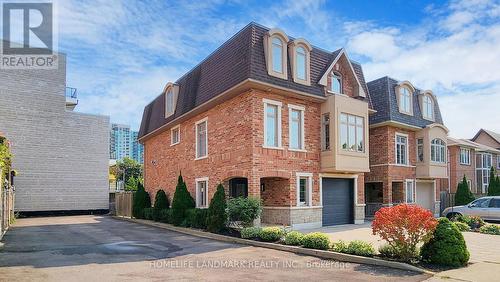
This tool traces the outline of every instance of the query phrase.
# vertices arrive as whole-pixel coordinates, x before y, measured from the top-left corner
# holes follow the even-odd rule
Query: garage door
[[[422,207],[427,209],[430,210],[434,215],[434,187],[433,183],[427,182],[417,182],[416,185],[416,203]]]
[[[353,179],[322,178],[322,190],[323,212],[322,218],[323,226],[327,226],[345,224],[352,224],[354,221],[354,196]]]

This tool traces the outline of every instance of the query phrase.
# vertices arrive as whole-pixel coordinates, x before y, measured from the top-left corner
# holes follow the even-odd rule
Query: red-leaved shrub
[[[402,260],[406,261],[410,260],[418,255],[417,248],[417,244],[421,242],[427,242],[431,237],[438,223],[430,211],[414,205],[401,204],[393,207],[385,207],[376,212],[372,225],[372,233],[379,236],[388,242],[395,252],[395,256]]]

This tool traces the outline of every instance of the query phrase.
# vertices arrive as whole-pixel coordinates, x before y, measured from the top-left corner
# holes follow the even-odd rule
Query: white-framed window
[[[409,89],[406,87],[400,87],[399,90],[399,107],[401,112],[410,114],[412,113],[411,106],[412,106],[411,95],[410,89]]]
[[[171,146],[175,145],[180,143],[180,125],[177,125],[171,129]]]
[[[275,36],[276,37],[272,37],[272,70],[275,72],[283,74],[284,72],[283,54],[284,50],[284,46],[283,42],[280,38]]]
[[[419,162],[423,162],[424,160],[424,142],[422,138],[418,138],[417,141],[417,161]]]
[[[305,108],[301,106],[289,105],[289,149],[301,150],[305,150],[304,143],[304,114]]]
[[[331,75],[331,82],[330,91],[335,93],[342,94],[342,76],[339,74],[335,72],[334,71]]]
[[[174,113],[174,93],[172,87],[170,87],[166,94],[166,118]]]
[[[460,164],[465,165],[469,165],[471,164],[470,159],[470,149],[466,148],[460,148],[460,154],[459,161],[460,159]]]
[[[270,100],[264,99],[264,147],[273,148],[281,148],[282,144],[281,135],[282,130],[281,125],[281,113],[282,103],[277,101]]]
[[[330,150],[330,115],[329,113],[325,113],[322,117],[322,150],[325,151]]]
[[[408,165],[409,164],[408,155],[408,135],[404,134],[401,134],[397,133],[395,137],[395,142],[396,164],[404,165]]]
[[[296,189],[297,197],[297,206],[312,206],[312,186],[313,182],[312,177],[312,173],[298,173],[296,174],[297,178],[297,191]]]
[[[364,152],[365,145],[364,142],[364,118],[359,116],[352,115],[344,113],[340,113],[340,144],[342,149],[345,150],[359,152]]]
[[[500,169],[500,155],[497,155],[497,169]]]
[[[303,80],[307,80],[307,53],[305,48],[299,45],[296,49],[296,75],[298,79]]]
[[[196,134],[196,159],[200,159],[204,158],[208,156],[208,127],[207,118],[206,118],[196,122],[195,126]]]
[[[490,172],[492,165],[492,154],[486,153],[477,153],[476,156],[476,177],[477,189],[481,190],[477,192],[486,193],[487,193],[489,185],[490,173]]]
[[[431,140],[431,160],[432,162],[441,163],[445,163],[446,161],[446,143],[442,140],[438,138]]]
[[[415,184],[414,180],[406,180],[405,183],[405,189],[406,199],[406,203],[414,203],[415,201]]]
[[[424,94],[422,103],[423,105],[423,111],[422,113],[424,118],[430,120],[434,120],[434,111],[433,100],[429,95],[425,95]]]
[[[208,177],[203,177],[205,178],[197,178],[195,179],[196,191],[196,207],[199,208],[204,208],[208,207]]]

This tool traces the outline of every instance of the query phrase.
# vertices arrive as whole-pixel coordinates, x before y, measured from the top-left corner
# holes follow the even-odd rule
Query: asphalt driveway
[[[105,216],[68,216],[19,219],[3,238],[4,245],[0,250],[0,281],[7,281],[153,281],[176,280],[191,281],[195,280],[214,281],[292,280],[369,281],[398,281],[402,279],[409,281],[422,281],[430,276],[415,273],[379,267],[331,261],[274,250],[220,242],[118,220]]]

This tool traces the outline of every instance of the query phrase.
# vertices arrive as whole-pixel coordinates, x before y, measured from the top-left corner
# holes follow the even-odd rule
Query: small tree
[[[138,179],[134,178],[136,177],[130,176],[132,177],[129,177],[125,185],[125,190],[128,191],[135,191],[137,188]]]
[[[169,207],[169,205],[168,198],[165,192],[161,189],[157,191],[155,198],[154,207],[152,216],[154,221],[159,221],[160,219],[160,214],[161,210],[170,208]]]
[[[221,231],[225,226],[227,222],[226,200],[224,188],[222,184],[218,184],[216,192],[211,200],[208,210],[207,227],[208,231],[217,233]]]
[[[493,166],[492,168],[491,166],[489,183],[488,190],[488,196],[493,196],[500,195],[500,183],[498,183],[497,179],[496,175],[495,177],[496,172]]]
[[[409,261],[417,256],[417,245],[421,242],[426,242],[432,237],[432,233],[436,227],[437,221],[430,211],[414,205],[401,204],[393,207],[385,207],[376,212],[372,226],[372,233],[379,236],[383,239],[387,241],[391,248],[393,248],[397,257],[404,261]]]
[[[465,174],[462,181],[462,182],[458,184],[457,190],[455,196],[455,205],[464,205],[468,204],[474,200],[476,200],[475,199],[472,193],[469,188]]]
[[[150,208],[151,206],[151,202],[150,197],[148,192],[146,192],[142,183],[138,182],[137,185],[137,191],[134,193],[133,198],[133,207],[132,211],[135,218],[144,218],[144,209],[146,208]]]
[[[231,224],[238,225],[242,227],[249,227],[253,225],[255,219],[259,217],[262,211],[262,207],[261,200],[257,198],[247,197],[249,198],[238,197],[232,198],[227,201],[228,211],[228,216]]]
[[[191,196],[182,177],[181,173],[178,178],[178,182],[176,188],[172,202],[172,216],[171,220],[174,225],[181,225],[185,217],[185,213],[187,209],[195,208],[195,201]]]

